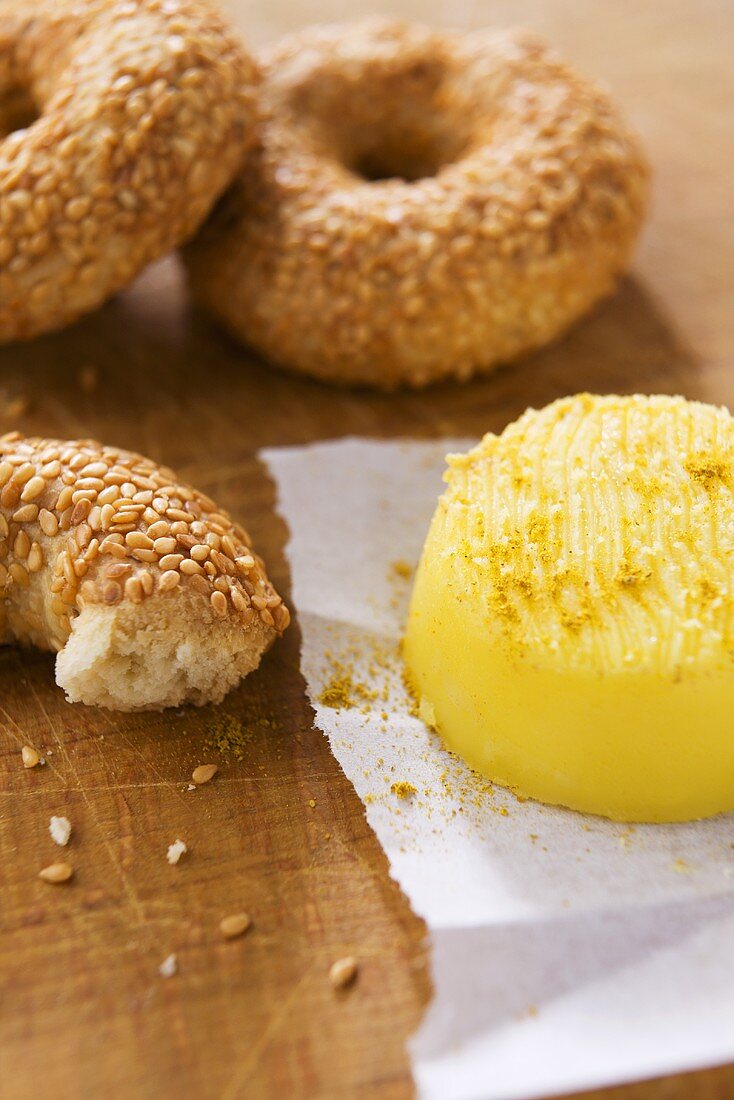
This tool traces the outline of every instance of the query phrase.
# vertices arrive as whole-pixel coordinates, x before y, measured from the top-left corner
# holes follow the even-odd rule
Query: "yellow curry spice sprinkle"
[[[254,740],[254,736],[235,716],[225,713],[219,713],[214,716],[210,725],[210,735],[205,743],[207,748],[218,752],[224,756],[231,756],[239,761],[243,759],[246,752]]]
[[[403,780],[392,783],[390,789],[396,796],[402,800],[407,800],[417,793],[417,789],[413,784],[408,781]]]
[[[410,563],[403,559],[397,559],[391,563],[391,569],[393,574],[402,580],[409,580],[413,573],[413,567]]]
[[[348,664],[334,659],[332,663],[332,674],[320,693],[317,700],[323,705],[335,709],[350,709],[360,705],[372,703],[378,698],[378,692],[362,681],[356,679],[353,668]]]

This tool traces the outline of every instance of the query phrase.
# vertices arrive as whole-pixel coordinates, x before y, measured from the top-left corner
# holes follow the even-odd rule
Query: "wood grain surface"
[[[359,802],[313,722],[300,671],[297,614],[294,628],[220,709],[242,722],[251,739],[243,761],[221,757],[206,746],[218,717],[212,708],[132,717],[67,705],[54,683],[51,657],[7,648],[0,654],[0,1097],[110,1098],[405,1097],[412,1091],[406,1045],[431,996],[424,928],[394,884]],[[670,392],[734,405],[734,111],[734,8],[729,0],[499,0],[495,2],[404,0],[380,7],[361,0],[349,15],[379,10],[456,26],[523,23],[545,32],[566,55],[610,84],[645,138],[655,172],[654,207],[633,271],[611,299],[562,343],[479,384],[390,397],[340,392],[286,377],[254,361],[190,308],[175,257],[150,270],[128,292],[69,331],[0,352],[0,427],[63,437],[90,435],[164,459],[248,525],[279,586],[287,592],[286,527],[274,510],[274,489],[256,458],[258,448],[348,434],[427,437],[498,429],[524,409],[576,390]],[[228,0],[225,5],[255,46],[311,21],[345,17],[340,0]],[[605,1093],[619,1100],[734,1096],[734,1069],[718,1069]],[[75,829],[68,853],[77,875],[67,887],[48,887],[36,872],[59,855],[47,832],[50,814],[67,814]],[[326,978],[331,961],[350,952],[363,962],[357,985],[336,996]],[[219,919],[244,908],[255,924],[246,937],[226,944],[217,932]],[[192,768],[205,760],[221,764],[215,780],[192,793],[186,789]],[[24,742],[44,750],[48,764],[27,772],[19,760]],[[166,847],[180,836],[191,848],[177,867],[166,864]],[[157,967],[170,952],[178,954],[179,974],[164,981]]]

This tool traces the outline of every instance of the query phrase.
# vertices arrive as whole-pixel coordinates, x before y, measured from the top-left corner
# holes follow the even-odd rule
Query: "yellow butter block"
[[[727,410],[667,396],[603,397],[581,394],[526,413],[497,436],[489,433],[469,454],[449,456],[446,489],[435,512],[415,580],[404,647],[408,675],[426,716],[449,746],[483,774],[525,796],[621,820],[659,822],[699,818],[734,809],[734,421]]]

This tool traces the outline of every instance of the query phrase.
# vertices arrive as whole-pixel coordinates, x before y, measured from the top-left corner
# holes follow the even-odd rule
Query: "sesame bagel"
[[[236,335],[273,363],[329,381],[389,389],[469,376],[523,355],[557,337],[612,289],[628,260],[645,208],[647,171],[642,152],[607,95],[569,68],[546,46],[522,32],[443,33],[414,25],[378,20],[346,27],[320,27],[286,38],[262,59],[263,135],[232,190],[186,252],[194,295]]]
[[[0,642],[28,644],[57,652],[56,679],[70,700],[130,711],[220,700],[241,678],[257,667],[264,651],[289,622],[289,612],[269,582],[262,560],[252,551],[248,534],[201,492],[178,482],[173,472],[141,456],[94,442],[27,438],[12,432],[0,438]]]
[[[0,14],[0,132],[6,135],[0,142],[0,342],[20,339],[63,326],[92,309],[129,283],[143,267],[186,239],[195,230],[233,176],[254,133],[256,68],[225,24],[206,2],[193,0],[4,0]]]

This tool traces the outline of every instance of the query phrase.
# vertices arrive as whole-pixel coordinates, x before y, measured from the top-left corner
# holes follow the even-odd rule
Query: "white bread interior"
[[[276,633],[256,618],[245,630],[236,620],[216,617],[208,600],[184,585],[173,593],[157,593],[138,605],[125,601],[117,605],[87,604],[72,622],[71,634],[56,659],[56,680],[70,701],[125,711],[158,710],[188,702],[198,705],[218,701],[258,664]]]

